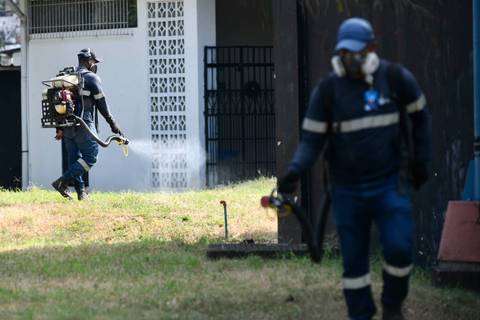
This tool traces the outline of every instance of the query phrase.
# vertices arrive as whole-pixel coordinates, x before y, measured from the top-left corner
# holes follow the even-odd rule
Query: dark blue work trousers
[[[365,184],[360,184],[353,186],[333,188],[333,205],[342,254],[344,271],[343,276],[343,288],[350,318],[356,320],[371,319],[376,312],[371,291],[371,278],[369,270],[369,258],[370,236],[372,222],[375,222],[379,231],[384,257],[382,304],[399,306],[407,296],[408,290],[409,275],[412,268],[413,244],[413,223],[411,214],[412,208],[410,197],[406,192],[399,192],[399,180],[397,175],[383,180]]]
[[[68,157],[68,170],[63,175],[63,179],[73,180],[74,182],[75,189],[78,193],[85,190],[85,185],[82,177],[84,173],[89,171],[92,166],[96,163],[98,154],[98,144],[89,134],[86,129],[79,127],[73,128],[65,128],[64,133],[64,141],[66,150]],[[90,131],[96,132],[95,128],[93,124],[89,124]]]

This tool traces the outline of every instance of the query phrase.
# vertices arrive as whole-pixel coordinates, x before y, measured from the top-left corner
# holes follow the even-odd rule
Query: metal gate
[[[0,67],[0,92],[2,112],[2,119],[0,127],[0,136],[4,137],[0,150],[0,157],[1,161],[0,172],[0,188],[11,189],[16,189],[21,188],[22,184],[21,178],[22,176],[22,152],[21,112],[21,72],[19,67]]]
[[[237,47],[205,47],[204,56],[205,104],[206,164],[207,187],[249,179],[261,176],[274,176],[276,164],[275,157],[275,113],[273,101],[273,80],[274,68],[272,56],[273,47],[267,47],[236,46]]]

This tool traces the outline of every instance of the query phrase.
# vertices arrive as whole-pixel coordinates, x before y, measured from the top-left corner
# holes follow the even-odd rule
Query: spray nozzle
[[[117,143],[117,144],[122,145],[128,145],[130,141],[129,140],[128,138],[122,136],[118,136],[120,137],[117,137],[117,139],[115,139]]]

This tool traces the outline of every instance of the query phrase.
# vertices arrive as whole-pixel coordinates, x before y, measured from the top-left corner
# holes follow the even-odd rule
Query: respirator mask
[[[375,52],[363,53],[347,51],[346,50],[341,52],[337,55],[332,58],[331,62],[333,69],[337,76],[342,77],[347,76],[353,78],[363,78],[370,77],[377,69],[380,63],[380,60],[378,56]]]
[[[98,69],[98,67],[96,63],[94,64],[93,64],[89,67],[89,71],[90,71],[96,74]]]

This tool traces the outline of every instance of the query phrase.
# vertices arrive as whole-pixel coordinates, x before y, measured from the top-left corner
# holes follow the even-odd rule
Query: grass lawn
[[[337,258],[327,257],[321,266],[312,265],[307,258],[281,258],[274,260],[264,260],[257,257],[235,260],[208,261],[205,256],[207,245],[223,241],[223,208],[218,201],[227,200],[230,219],[229,230],[233,241],[253,238],[257,242],[274,242],[276,238],[276,218],[272,212],[267,212],[259,207],[259,197],[268,193],[274,184],[272,178],[260,180],[214,190],[171,194],[161,193],[94,193],[88,201],[82,202],[64,200],[55,193],[37,189],[27,192],[12,192],[0,191],[0,319],[346,319],[346,314],[340,285],[341,265]],[[440,289],[432,287],[428,276],[418,270],[413,277],[411,293],[406,305],[407,319],[438,320],[445,319],[466,320],[480,319],[480,295],[458,289]],[[381,286],[380,263],[374,262],[374,296],[379,297]]]

